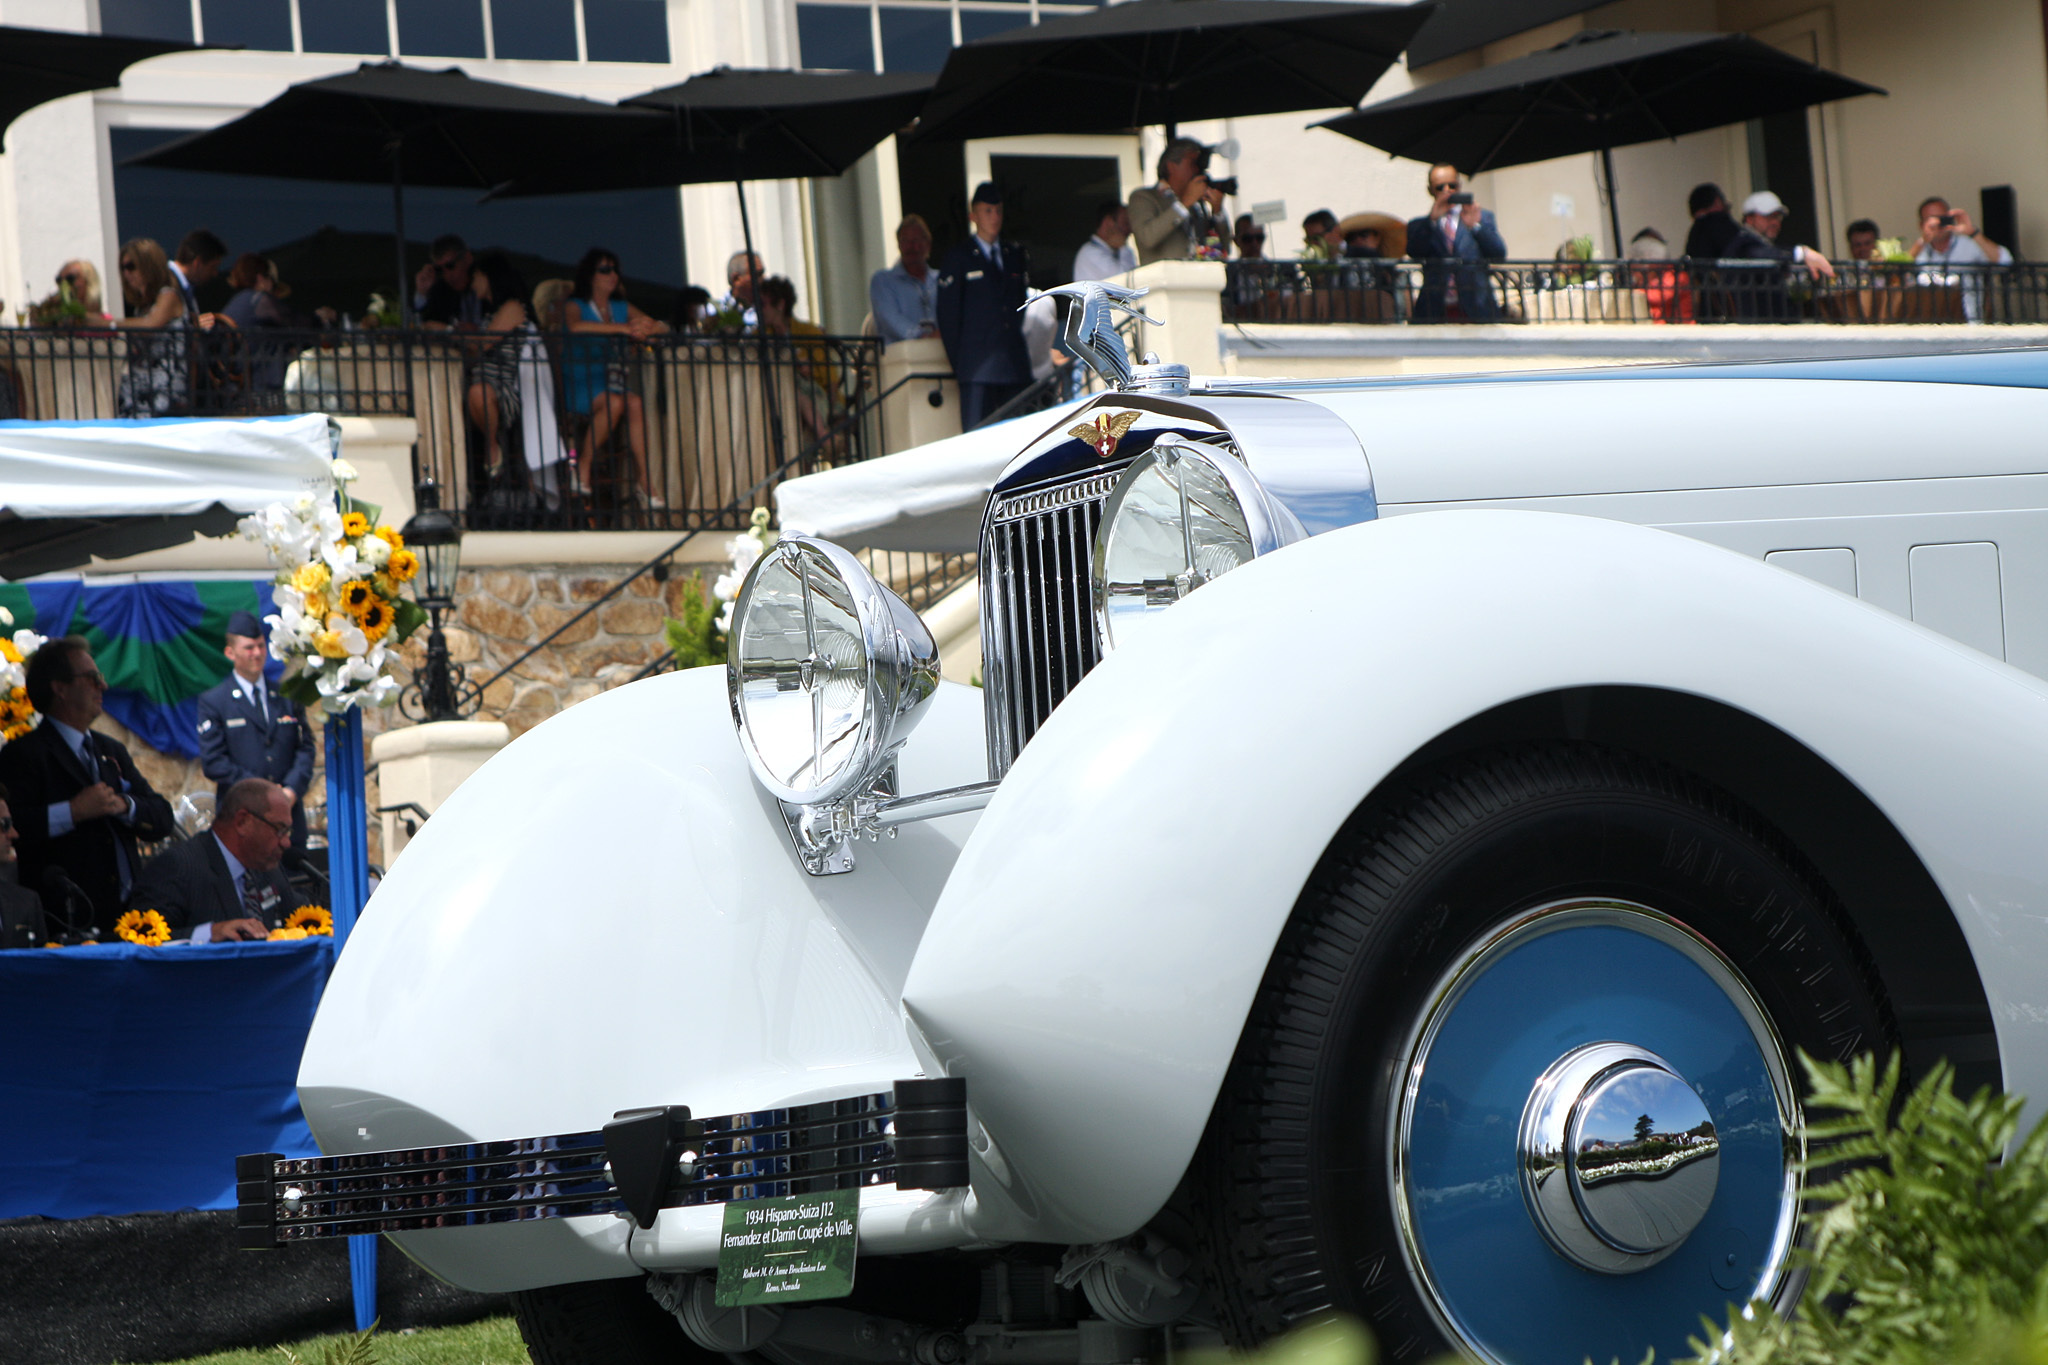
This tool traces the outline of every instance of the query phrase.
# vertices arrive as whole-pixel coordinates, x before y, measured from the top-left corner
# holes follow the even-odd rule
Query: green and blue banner
[[[196,699],[230,672],[223,650],[227,620],[235,611],[252,611],[260,620],[275,611],[268,579],[219,579],[91,585],[75,580],[0,584],[0,604],[13,613],[16,625],[50,637],[76,633],[90,641],[96,662],[108,682],[105,711],[158,752],[189,758],[198,757]],[[266,666],[273,681],[281,676],[284,666],[273,658]]]

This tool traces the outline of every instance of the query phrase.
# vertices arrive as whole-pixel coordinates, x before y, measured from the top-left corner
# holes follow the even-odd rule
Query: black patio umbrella
[[[392,183],[399,298],[408,305],[411,293],[404,263],[404,185],[490,190],[508,182],[533,163],[567,161],[588,153],[636,124],[659,122],[653,114],[524,87],[471,78],[458,69],[431,71],[391,61],[364,64],[353,72],[294,85],[266,104],[226,124],[161,146],[124,164],[352,183]]]
[[[924,103],[933,80],[930,74],[734,68],[720,66],[686,81],[629,98],[620,105],[651,115],[629,133],[569,159],[531,158],[511,183],[495,192],[503,197],[605,189],[640,188],[729,181],[738,189],[745,181],[838,176],[885,138],[910,124]],[[744,244],[751,260],[753,248],[744,191],[739,194]]]
[[[1453,164],[1469,174],[1594,150],[1600,152],[1617,252],[1622,244],[1611,157],[1612,148],[1663,139],[1858,95],[1886,91],[1812,64],[1743,34],[1608,31],[1586,31],[1551,49],[1469,72],[1317,124],[1399,156]]]
[[[1434,4],[1339,3],[1334,0],[1132,0],[1092,12],[1018,28],[962,45],[951,53],[919,122],[918,138],[969,138],[1048,133],[1096,133],[1157,124],[1173,129],[1178,122],[1355,105],[1399,56],[1411,36],[1434,11]]]
[[[195,44],[0,25],[0,135],[22,112],[64,96],[117,86],[125,68],[143,60],[171,53],[198,50]]]

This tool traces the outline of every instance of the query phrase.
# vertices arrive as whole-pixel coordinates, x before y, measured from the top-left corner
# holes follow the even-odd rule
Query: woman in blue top
[[[565,397],[570,412],[590,417],[588,451],[602,451],[618,423],[625,422],[632,463],[633,487],[652,509],[665,509],[666,503],[648,492],[645,473],[646,437],[641,397],[628,389],[627,342],[607,339],[615,337],[639,342],[671,330],[623,298],[618,258],[608,250],[593,247],[580,261],[564,318],[573,337],[566,349],[563,368]]]

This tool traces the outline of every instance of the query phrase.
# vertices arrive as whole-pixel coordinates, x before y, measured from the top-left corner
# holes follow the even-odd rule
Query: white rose
[[[331,463],[331,473],[334,480],[338,483],[345,483],[357,480],[360,476],[354,467],[346,459],[336,458]]]
[[[361,543],[360,553],[363,560],[372,570],[383,569],[388,563],[392,552],[389,543],[380,537],[372,535],[364,537]]]

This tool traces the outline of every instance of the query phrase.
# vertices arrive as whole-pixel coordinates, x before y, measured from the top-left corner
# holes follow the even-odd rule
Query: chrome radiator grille
[[[1088,474],[1003,495],[992,506],[984,534],[981,583],[984,698],[991,778],[1000,777],[1041,723],[1101,657],[1089,599],[1088,583],[1093,544],[1104,503],[1127,461]]]

